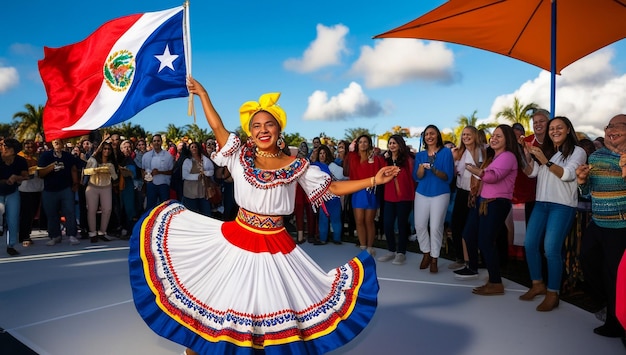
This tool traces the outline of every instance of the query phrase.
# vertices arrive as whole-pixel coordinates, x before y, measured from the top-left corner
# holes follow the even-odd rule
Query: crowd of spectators
[[[417,152],[408,148],[402,136],[392,135],[386,150],[377,149],[369,136],[363,135],[351,142],[341,141],[334,145],[323,145],[319,137],[313,138],[311,149],[306,141],[289,153],[305,158],[336,180],[372,178],[383,165],[401,166],[401,174],[383,187],[361,190],[349,196],[329,200],[316,212],[303,194],[298,194],[292,219],[295,223],[294,239],[298,243],[309,242],[317,245],[340,244],[356,234],[357,246],[373,255],[375,237],[383,234],[389,251],[376,260],[405,265],[408,242],[417,240],[422,257],[420,267],[436,274],[442,245],[449,237],[455,260],[448,267],[459,280],[477,279],[480,258],[488,268],[489,282],[472,290],[476,295],[498,295],[504,293],[499,271],[502,254],[513,254],[512,204],[525,203],[527,229],[525,247],[533,287],[519,299],[530,300],[540,295],[545,297],[537,311],[550,311],[558,306],[559,293],[562,285],[564,239],[578,227],[583,229],[581,261],[587,285],[594,285],[592,293],[607,305],[606,324],[594,331],[602,336],[625,336],[615,317],[614,291],[617,266],[626,246],[624,217],[626,213],[626,115],[616,115],[605,128],[605,138],[579,140],[570,120],[563,116],[552,119],[546,110],[537,110],[532,117],[534,134],[527,136],[521,124],[497,126],[487,142],[484,133],[471,126],[463,128],[459,146],[444,141],[436,125],[429,125],[422,136],[422,145]],[[34,220],[47,229],[50,247],[61,242],[64,235],[72,246],[85,240],[96,243],[128,238],[139,216],[147,210],[168,199],[177,199],[193,211],[225,220],[233,220],[238,208],[235,200],[229,170],[212,163],[211,154],[217,150],[214,138],[198,143],[184,138],[175,144],[155,134],[148,143],[144,138],[128,138],[114,133],[98,141],[84,137],[75,146],[58,138],[47,144],[5,138],[0,140],[0,213],[9,255],[18,255],[17,244],[27,247],[35,243],[30,237]],[[214,183],[219,186],[221,200],[209,199]],[[508,248],[498,248],[497,239],[503,232]],[[545,255],[547,262],[547,282],[543,281],[542,259]]]

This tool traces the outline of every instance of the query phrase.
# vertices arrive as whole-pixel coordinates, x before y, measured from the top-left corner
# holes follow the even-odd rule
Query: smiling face
[[[496,128],[493,133],[491,137],[489,142],[491,147],[496,153],[496,154],[502,152],[506,149],[506,140],[503,132],[500,128]]]
[[[549,120],[545,115],[541,114],[536,114],[532,117],[533,123],[533,130],[535,135],[541,138],[542,138],[546,135]]]
[[[468,146],[472,146],[476,143],[476,138],[473,132],[470,128],[464,128],[462,132],[461,139],[463,143],[466,147]]]
[[[278,150],[276,143],[281,131],[280,127],[276,119],[269,113],[265,111],[260,111],[255,114],[250,123],[250,130],[251,136],[254,142],[260,150],[272,152]]]
[[[570,130],[566,123],[562,120],[558,118],[554,118],[556,119],[551,120],[548,127],[548,133],[554,145],[558,147],[562,145],[566,141],[567,137],[570,132]]]
[[[140,151],[145,152],[147,147],[146,144],[147,143],[143,140],[139,140],[137,143],[136,148]]]
[[[424,135],[424,143],[429,147],[435,147],[437,146],[438,136],[437,131],[433,128],[432,127],[425,130]]]
[[[626,115],[617,115],[611,119],[609,123],[605,128],[605,144],[608,148],[622,152],[626,152]]]

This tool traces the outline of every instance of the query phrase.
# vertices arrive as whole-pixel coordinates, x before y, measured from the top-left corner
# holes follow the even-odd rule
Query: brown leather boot
[[[499,295],[503,295],[504,293],[504,288],[502,283],[491,283],[489,282],[485,285],[480,287],[474,288],[472,292],[475,294],[480,295],[486,296]]]
[[[536,296],[541,295],[545,295],[547,291],[546,287],[543,281],[533,281],[532,286],[526,293],[520,296],[519,295],[519,299],[525,301],[529,301],[533,300]]]
[[[536,310],[542,312],[548,312],[552,310],[557,307],[558,307],[559,303],[559,296],[557,292],[549,291],[547,291],[547,293],[542,303],[537,306]]]
[[[424,253],[423,256],[423,258],[420,264],[420,269],[425,269],[428,267],[429,267],[431,260],[430,253]]]
[[[437,273],[438,271],[437,258],[431,258],[430,269],[430,273]]]

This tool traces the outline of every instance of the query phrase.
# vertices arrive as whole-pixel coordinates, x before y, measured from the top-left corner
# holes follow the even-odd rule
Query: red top
[[[387,166],[382,156],[378,155],[374,155],[371,159],[360,162],[360,155],[356,152],[348,152],[347,158],[349,166],[349,180],[356,180],[373,177],[382,167]]]
[[[524,170],[519,169],[517,175],[514,188],[512,202],[513,204],[529,202],[535,201],[536,195],[536,186],[537,182],[536,178],[530,178],[522,171]],[[541,146],[536,140],[534,134],[524,138],[524,142],[531,142],[535,146]]]
[[[384,200],[390,202],[413,201],[415,196],[416,183],[413,179],[412,173],[414,166],[414,160],[412,157],[408,157],[407,161],[404,166],[401,167],[400,171],[396,177],[384,186]]]

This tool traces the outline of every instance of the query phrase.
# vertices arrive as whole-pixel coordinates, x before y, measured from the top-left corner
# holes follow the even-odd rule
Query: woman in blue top
[[[444,147],[442,137],[438,128],[433,125],[427,125],[422,138],[424,149],[416,155],[413,175],[418,184],[414,204],[414,217],[416,233],[420,248],[423,253],[423,258],[419,269],[425,269],[430,266],[430,273],[438,272],[437,260],[439,256],[442,243],[445,217],[449,202],[450,192],[450,186],[454,172],[454,161],[450,149]]]
[[[329,223],[332,227],[333,235],[333,244],[341,244],[342,227],[343,225],[341,215],[341,202],[338,196],[333,197],[324,201],[318,212],[319,220],[319,233],[320,241],[316,241],[314,245],[323,245],[328,242],[329,228]],[[338,181],[343,179],[343,175],[338,177],[333,174],[330,168],[331,164],[334,164],[332,154],[327,145],[321,145],[318,149],[317,160],[311,164],[320,168],[320,170],[331,176],[332,181]]]

